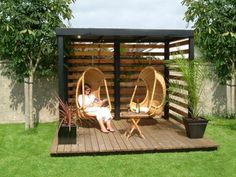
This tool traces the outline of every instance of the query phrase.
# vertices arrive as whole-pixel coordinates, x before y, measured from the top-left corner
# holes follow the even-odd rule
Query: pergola
[[[168,29],[128,29],[90,28],[57,28],[56,32],[58,43],[59,74],[59,94],[60,98],[64,101],[68,101],[68,70],[66,66],[67,60],[65,53],[66,40],[75,43],[85,42],[98,43],[113,43],[114,47],[113,53],[114,61],[113,65],[114,67],[114,78],[113,80],[114,84],[113,89],[114,87],[114,105],[115,109],[114,111],[116,120],[120,118],[121,92],[120,93],[121,84],[120,86],[121,66],[121,44],[125,43],[126,44],[134,43],[138,44],[143,43],[149,43],[153,45],[158,45],[158,43],[162,43],[163,51],[164,49],[163,56],[164,60],[169,60],[171,55],[170,49],[174,44],[171,43],[185,39],[188,39],[184,43],[188,45],[188,49],[186,53],[189,59],[194,59],[194,34],[193,30],[182,30],[178,29],[172,30]],[[163,74],[166,79],[167,86],[168,88],[169,76],[169,69],[163,66],[164,70]],[[164,116],[167,120],[169,117],[169,104],[166,104],[164,114]],[[177,43],[181,45],[181,42]]]

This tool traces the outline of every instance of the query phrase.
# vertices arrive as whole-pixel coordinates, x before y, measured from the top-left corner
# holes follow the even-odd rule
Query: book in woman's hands
[[[94,101],[96,103],[98,103],[100,100],[97,98],[95,98]]]
[[[101,101],[101,105],[102,107],[106,107],[108,105],[108,101],[109,100],[105,99]]]
[[[95,105],[101,107],[105,107],[109,104],[107,104],[108,100],[107,99],[101,100],[97,98],[95,98],[94,101]]]

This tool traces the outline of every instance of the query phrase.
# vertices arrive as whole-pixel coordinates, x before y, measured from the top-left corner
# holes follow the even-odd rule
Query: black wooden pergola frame
[[[68,100],[67,76],[68,72],[65,66],[65,55],[64,46],[65,38],[75,42],[84,42],[107,43],[114,43],[114,96],[115,114],[115,118],[118,119],[120,118],[120,43],[135,43],[156,42],[160,42],[164,43],[164,60],[169,60],[170,56],[170,42],[188,38],[189,40],[189,59],[194,59],[194,34],[193,30],[176,30],[154,29],[127,29],[89,28],[57,28],[56,32],[58,44],[59,73],[59,97],[64,101]],[[164,74],[166,79],[167,87],[168,89],[169,75],[169,70],[165,66]],[[170,105],[166,104],[164,112],[164,116],[167,120],[169,117],[169,106]]]

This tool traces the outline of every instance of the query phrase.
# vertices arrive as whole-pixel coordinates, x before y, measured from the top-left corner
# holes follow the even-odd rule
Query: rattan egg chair
[[[143,112],[147,113],[148,115],[152,117],[156,116],[161,117],[163,110],[165,102],[166,92],[166,86],[165,81],[162,75],[158,72],[157,72],[155,68],[151,66],[148,66],[143,69],[140,73],[137,80],[131,99],[130,104],[130,110],[133,112],[137,111],[136,110],[136,104],[137,100],[136,100],[138,96],[136,92],[137,92],[137,88],[139,87],[141,82],[143,83],[146,88],[146,94],[143,100],[142,99],[140,103],[140,111]]]
[[[96,98],[100,99],[101,96],[100,95],[101,88],[105,89],[106,94],[106,98],[108,102],[108,107],[110,111],[111,109],[111,103],[108,90],[107,84],[104,73],[99,69],[95,67],[89,67],[83,72],[81,76],[78,80],[77,82],[76,93],[76,105],[78,110],[78,114],[80,118],[88,119],[93,118],[95,118],[95,115],[89,114],[84,111],[84,104],[80,105],[78,100],[78,96],[82,94],[82,102],[84,102],[84,87],[85,83],[89,84],[91,86],[92,92],[96,97]]]

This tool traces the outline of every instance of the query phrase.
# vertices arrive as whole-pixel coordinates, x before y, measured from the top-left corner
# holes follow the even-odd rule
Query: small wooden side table
[[[121,116],[126,118],[131,119],[131,123],[129,127],[127,127],[127,128],[124,135],[128,138],[132,135],[132,132],[136,129],[138,132],[141,138],[145,139],[145,137],[142,132],[141,129],[140,129],[138,124],[142,118],[149,118],[149,115],[145,113],[141,113],[129,112],[123,112],[122,111]]]

